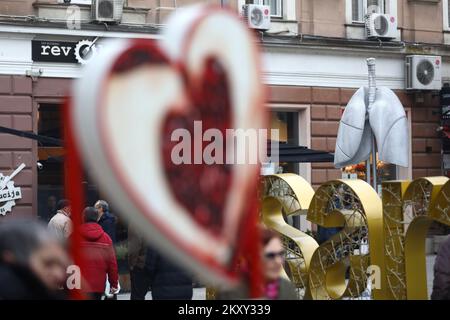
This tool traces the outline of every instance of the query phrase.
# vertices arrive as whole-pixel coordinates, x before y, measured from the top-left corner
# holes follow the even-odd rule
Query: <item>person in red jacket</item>
[[[80,233],[83,239],[82,245],[82,249],[84,260],[84,265],[81,271],[83,280],[82,285],[82,290],[91,298],[97,300],[101,299],[105,289],[107,275],[111,290],[111,294],[117,293],[118,283],[118,271],[116,258],[111,238],[104,232],[102,228],[97,222],[99,218],[98,211],[92,207],[88,207],[83,210],[84,223],[80,228]]]

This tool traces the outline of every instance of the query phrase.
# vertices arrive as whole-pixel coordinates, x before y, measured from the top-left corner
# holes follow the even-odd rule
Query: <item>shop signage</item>
[[[22,171],[25,166],[26,165],[22,163],[10,176],[5,176],[0,172],[0,215],[4,216],[6,213],[11,212],[12,208],[16,204],[15,201],[22,198],[21,189],[20,187],[15,187],[12,179],[21,171]]]
[[[97,54],[98,44],[96,44],[92,41],[88,40],[82,40],[78,42],[45,41],[37,40],[32,40],[32,60],[35,62],[44,62],[67,63],[86,64]]]

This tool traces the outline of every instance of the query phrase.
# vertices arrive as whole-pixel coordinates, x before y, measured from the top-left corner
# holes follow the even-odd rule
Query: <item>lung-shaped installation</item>
[[[379,160],[405,167],[409,166],[409,144],[408,125],[406,115],[403,107],[400,101],[393,91],[385,87],[380,87],[376,89],[375,101],[369,106],[369,89],[366,87],[361,87],[354,95],[349,102],[340,121],[336,146],[334,163],[337,168],[341,168],[353,164],[359,163],[368,159],[371,152],[371,146],[372,136],[375,136]]]

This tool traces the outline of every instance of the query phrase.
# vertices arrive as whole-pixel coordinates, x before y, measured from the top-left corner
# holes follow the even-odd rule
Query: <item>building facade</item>
[[[374,56],[377,60],[377,84],[394,89],[403,104],[410,123],[411,141],[410,168],[386,168],[386,179],[406,179],[443,174],[442,165],[440,126],[440,104],[438,91],[409,92],[405,88],[405,56],[411,54],[442,56],[442,82],[450,82],[450,25],[448,0],[267,0],[237,1],[207,1],[211,3],[228,5],[237,12],[243,4],[252,2],[272,5],[272,27],[268,32],[258,33],[263,53],[264,80],[270,91],[268,106],[272,113],[271,126],[282,130],[282,141],[333,152],[340,118],[343,109],[357,88],[367,85],[367,72],[366,59]],[[84,41],[94,41],[109,38],[137,38],[158,39],[166,17],[176,8],[203,1],[125,0],[122,21],[117,25],[105,25],[92,22],[90,15],[91,0],[72,0],[69,5],[62,0],[0,0],[0,126],[61,138],[61,104],[72,83],[80,74],[81,63],[75,52],[82,47]],[[53,210],[55,200],[63,196],[62,186],[64,179],[61,159],[62,149],[0,132],[0,172],[8,174],[23,162],[27,166],[15,179],[15,185],[22,187],[22,198],[7,216],[32,216],[38,214],[45,220]],[[388,41],[366,40],[363,18],[371,9],[390,14],[398,23],[395,39]],[[342,171],[330,164],[314,164],[287,165],[284,170],[298,172],[316,187],[325,182],[342,176]],[[41,170],[37,165],[38,161],[44,166]]]

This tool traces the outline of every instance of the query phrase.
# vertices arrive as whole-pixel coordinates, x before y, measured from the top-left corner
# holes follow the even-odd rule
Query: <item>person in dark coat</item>
[[[432,300],[450,300],[450,236],[448,236],[446,240],[441,243],[435,262],[434,269],[434,274],[433,289],[431,297]]]
[[[330,239],[336,234],[340,232],[341,232],[342,228],[334,227],[328,228],[320,226],[317,226],[317,239],[316,239],[319,245],[322,244]]]
[[[192,278],[188,273],[165,258],[155,250],[149,247],[146,252],[145,261],[145,270],[149,273],[151,280],[151,288],[153,300],[191,300],[193,295],[193,282]]]
[[[95,207],[99,213],[99,218],[98,223],[102,228],[108,235],[115,244],[116,242],[116,217],[109,212],[109,206],[107,202],[103,200],[99,200],[95,203]]]
[[[146,265],[146,255],[147,247],[144,240],[142,236],[136,232],[134,227],[131,225],[129,225],[128,232],[128,261],[130,273],[131,293],[130,300],[145,300],[145,297],[150,287],[151,283],[151,275],[145,267]]]
[[[80,233],[83,239],[82,245],[82,250],[84,261],[83,269],[81,270],[83,278],[82,289],[91,299],[99,300],[103,296],[105,289],[107,276],[111,288],[110,293],[113,294],[118,291],[118,270],[116,258],[111,238],[104,232],[101,226],[97,223],[98,219],[98,213],[96,209],[92,207],[87,207],[83,212],[84,222],[80,228]]]
[[[0,300],[56,300],[65,299],[68,295],[60,288],[64,287],[67,276],[66,272],[69,261],[68,255],[63,245],[55,235],[48,231],[45,226],[31,220],[15,221],[11,220],[0,223]]]
[[[128,259],[130,270],[131,292],[130,300],[144,300],[148,291],[152,290],[152,296],[154,300],[187,300],[192,299],[193,292],[192,279],[187,273],[164,258],[155,250],[148,247],[143,237],[135,231],[136,228],[130,225],[128,231]]]

